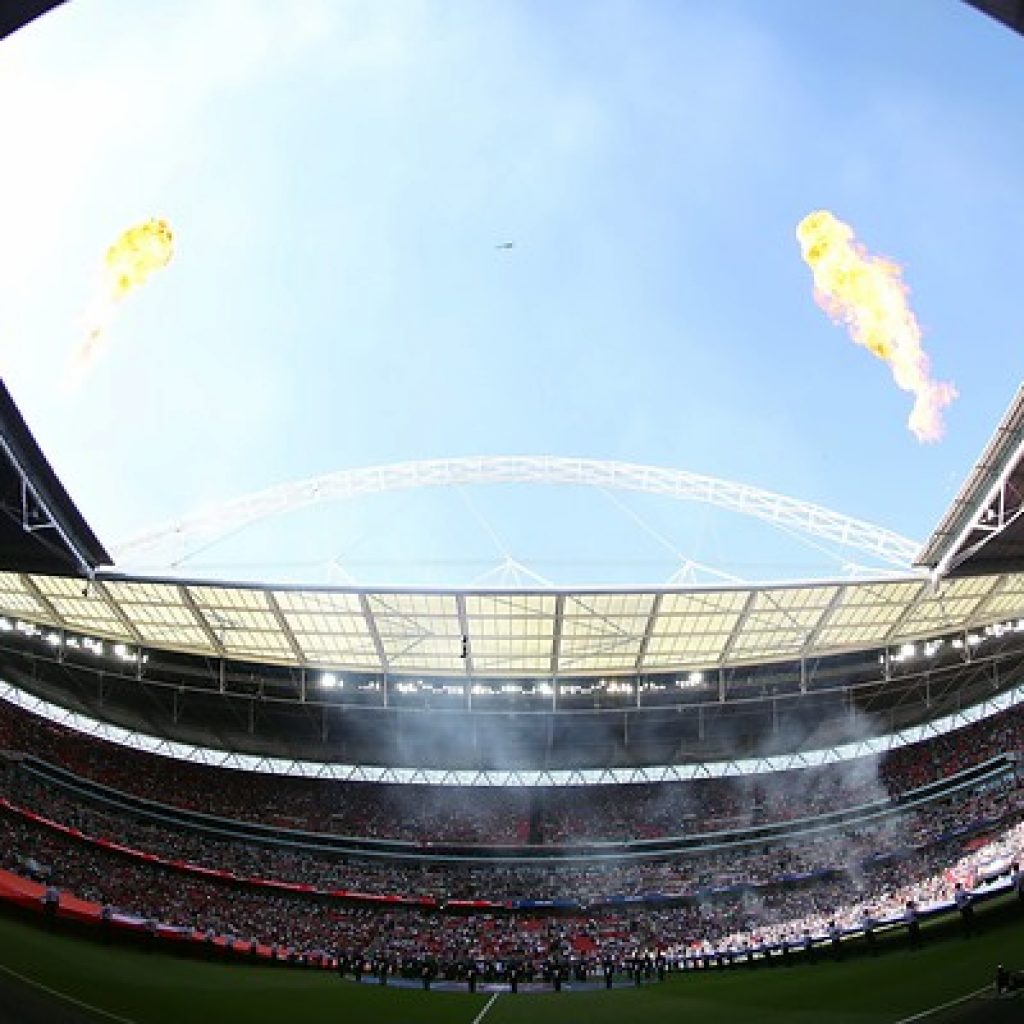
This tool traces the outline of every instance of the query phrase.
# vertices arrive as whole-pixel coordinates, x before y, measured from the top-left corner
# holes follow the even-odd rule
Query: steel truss
[[[7,439],[0,434],[0,450],[19,479],[19,518],[22,531],[31,534],[49,531],[56,535],[65,549],[72,554],[84,576],[90,580],[95,576],[95,569],[87,554],[72,536],[68,534],[37,487],[33,473],[26,469]]]
[[[1011,485],[1010,475],[1017,464],[1013,461],[999,477],[982,503],[978,514],[968,522],[935,569],[933,574],[936,579],[943,577],[980,552],[984,547],[1011,527],[1024,513],[1024,494],[1016,487]]]
[[[282,776],[329,779],[344,782],[521,788],[548,786],[614,785],[692,781],[702,779],[752,776],[830,765],[881,754],[939,736],[990,717],[1024,702],[1024,684],[932,721],[881,736],[813,750],[755,758],[721,760],[683,764],[666,764],[632,768],[524,770],[515,771],[409,768],[290,759],[245,754],[172,741],[99,721],[44,700],[0,679],[0,698],[18,707],[79,732],[138,751],[206,765]]]
[[[173,545],[187,554],[199,546],[206,546],[253,523],[319,503],[351,499],[363,495],[433,487],[503,483],[569,485],[648,493],[683,501],[695,501],[738,512],[783,528],[821,538],[871,555],[885,563],[902,568],[911,566],[920,544],[884,528],[837,513],[827,508],[748,485],[671,468],[594,459],[547,456],[483,456],[414,461],[352,469],[281,485],[230,501],[208,512],[151,529],[125,541],[114,550],[117,565],[141,564]]]

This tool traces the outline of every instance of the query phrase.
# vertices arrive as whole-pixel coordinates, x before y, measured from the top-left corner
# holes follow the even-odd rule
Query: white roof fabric
[[[420,591],[347,588],[323,589],[176,582],[106,575],[88,584],[80,578],[0,572],[0,616],[146,648],[274,664],[397,675],[506,677],[521,679],[561,676],[596,677],[705,670],[806,658],[899,645],[1024,616],[1024,574],[1004,574],[945,580],[937,585],[925,575],[876,580],[745,587],[602,591]]]

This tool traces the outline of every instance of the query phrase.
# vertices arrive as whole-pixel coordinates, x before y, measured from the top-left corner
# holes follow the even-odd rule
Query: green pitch
[[[675,975],[664,983],[606,991],[502,995],[487,1010],[483,1024],[545,1024],[694,1021],[721,1024],[746,1021],[822,1024],[887,1024],[962,995],[991,981],[996,962],[1024,968],[1024,911],[1006,901],[978,913],[981,934],[971,939],[960,938],[956,921],[925,928],[925,948],[912,952],[904,948],[902,937],[881,938],[876,958],[851,951],[841,963],[834,963],[821,951],[817,963]],[[243,1021],[250,1023],[372,1021],[378,1024],[409,1022],[472,1024],[491,999],[489,994],[434,992],[353,983],[328,972],[210,963],[94,942],[0,915],[0,964],[53,990],[138,1024],[169,1024],[184,1021]]]

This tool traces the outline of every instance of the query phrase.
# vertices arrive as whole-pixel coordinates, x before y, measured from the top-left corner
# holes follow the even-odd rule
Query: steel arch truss
[[[150,561],[172,546],[187,553],[259,521],[322,502],[344,500],[364,495],[433,487],[503,483],[568,485],[647,493],[684,501],[701,502],[759,519],[775,526],[823,539],[870,555],[884,563],[904,569],[910,566],[921,545],[883,528],[817,505],[744,484],[670,468],[594,459],[547,456],[483,456],[414,461],[347,470],[274,487],[226,503],[206,513],[152,529],[127,540],[114,551],[118,565]]]

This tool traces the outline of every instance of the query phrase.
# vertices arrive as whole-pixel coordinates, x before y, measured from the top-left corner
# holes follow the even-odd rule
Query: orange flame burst
[[[902,279],[900,266],[870,253],[857,241],[852,228],[828,211],[817,211],[802,219],[796,230],[803,258],[813,272],[816,301],[835,322],[845,324],[854,340],[888,363],[898,387],[915,395],[915,401],[907,425],[919,441],[938,441],[943,433],[942,410],[958,396],[954,384],[932,380],[929,359],[921,344],[922,332],[908,301],[909,289]]]
[[[98,293],[86,317],[87,334],[74,353],[71,365],[73,378],[81,378],[95,362],[102,350],[110,323],[117,305],[130,293],[145,284],[152,274],[169,263],[173,255],[173,234],[166,220],[154,218],[124,231],[107,250]]]

